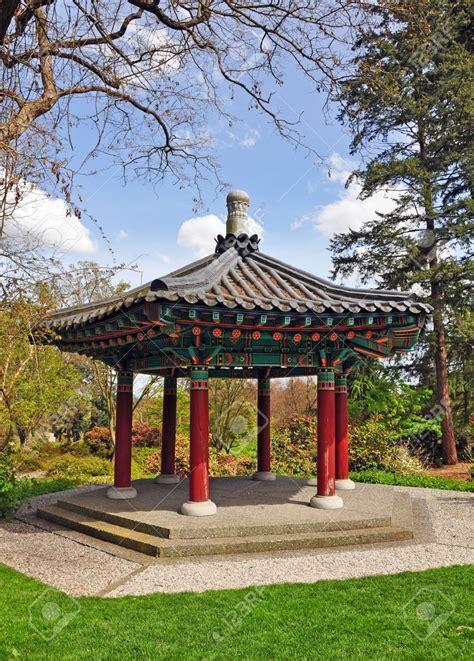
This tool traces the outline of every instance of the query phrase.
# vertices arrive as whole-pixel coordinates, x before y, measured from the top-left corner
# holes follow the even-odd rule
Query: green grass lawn
[[[472,659],[474,632],[472,617],[474,602],[473,590],[474,568],[458,567],[344,581],[325,581],[310,585],[283,585],[197,594],[153,595],[115,599],[93,598],[72,599],[10,569],[0,566],[1,597],[0,602],[0,659],[73,659],[138,661],[144,659],[292,659]]]

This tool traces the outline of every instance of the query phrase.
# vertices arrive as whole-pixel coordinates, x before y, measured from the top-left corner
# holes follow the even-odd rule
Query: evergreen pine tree
[[[367,220],[362,227],[334,237],[332,244],[335,276],[359,272],[363,281],[374,280],[381,286],[413,288],[433,306],[434,361],[437,402],[443,409],[442,429],[443,461],[447,464],[457,463],[457,456],[448,378],[448,330],[453,311],[467,310],[473,270],[471,250],[474,182],[473,148],[471,138],[474,125],[473,91],[472,18],[469,2],[450,2],[446,0],[383,0],[369,9],[367,24],[359,31],[354,50],[353,71],[342,83],[337,97],[341,107],[339,119],[350,127],[353,136],[352,151],[363,157],[363,166],[351,176],[361,181],[363,199],[380,190],[391,190],[395,203],[393,211]]]

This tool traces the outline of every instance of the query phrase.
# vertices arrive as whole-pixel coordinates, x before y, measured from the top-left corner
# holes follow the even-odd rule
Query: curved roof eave
[[[233,247],[222,253],[209,255],[159,278],[119,295],[98,301],[62,309],[48,315],[42,325],[53,327],[62,327],[86,323],[103,318],[136,304],[147,301],[183,299],[188,302],[199,302],[212,307],[219,303],[229,308],[255,309],[259,307],[267,311],[273,309],[285,312],[293,309],[300,312],[311,311],[321,313],[327,311],[336,313],[364,311],[410,311],[414,313],[430,313],[431,306],[417,301],[412,293],[389,290],[361,289],[346,287],[299,269],[258,251],[244,257]]]

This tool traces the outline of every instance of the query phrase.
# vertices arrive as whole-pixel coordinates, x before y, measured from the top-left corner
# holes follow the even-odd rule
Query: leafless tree
[[[26,153],[33,134],[43,147],[36,146],[35,159],[50,159],[55,167],[66,163],[76,125],[91,124],[97,133],[91,156],[100,151],[115,155],[123,166],[154,181],[169,173],[181,182],[190,168],[196,180],[215,169],[209,120],[213,113],[229,122],[233,120],[229,99],[237,90],[246,95],[251,105],[266,113],[281,134],[298,142],[299,138],[295,125],[279,113],[272,93],[283,82],[285,65],[290,60],[319,87],[333,80],[337,62],[337,45],[356,16],[355,3],[345,0],[278,0],[271,2],[234,2],[230,0],[131,0],[127,2],[96,0],[27,0],[3,3],[0,15],[0,59],[2,63],[0,148],[11,160],[20,152]]]
[[[300,144],[302,140],[294,117],[280,114],[278,99],[275,93],[284,82],[286,72],[298,70],[319,90],[332,84],[339,62],[339,44],[345,40],[349,27],[359,20],[358,3],[348,0],[277,0],[266,2],[219,0],[42,0],[5,0],[0,7],[0,209],[1,275],[7,274],[7,282],[16,284],[15,272],[40,280],[53,265],[38,256],[38,236],[19,237],[12,229],[12,219],[27,187],[34,185],[67,201],[72,215],[79,213],[80,202],[74,194],[74,174],[92,172],[99,154],[116,162],[124,177],[133,174],[156,184],[166,175],[180,185],[193,185],[198,204],[202,179],[211,178],[222,183],[214,155],[217,127],[235,123],[233,100],[235,94],[265,115],[281,135]],[[88,145],[77,143],[87,133],[78,127],[87,127]],[[84,159],[77,167],[77,152]]]

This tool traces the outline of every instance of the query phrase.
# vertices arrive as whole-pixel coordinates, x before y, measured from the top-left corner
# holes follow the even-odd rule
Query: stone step
[[[78,513],[95,520],[101,520],[125,528],[129,528],[162,539],[204,539],[230,537],[242,537],[264,535],[278,535],[290,533],[314,533],[320,531],[333,531],[388,527],[393,523],[390,516],[361,516],[348,519],[342,519],[333,511],[331,519],[321,521],[303,522],[294,521],[290,524],[282,522],[273,524],[220,526],[216,525],[200,526],[192,526],[189,517],[186,526],[169,528],[152,523],[137,520],[138,512],[133,511],[131,516],[127,516],[121,513],[107,511],[80,502],[68,500],[58,500],[57,506],[69,511]]]
[[[38,508],[36,512],[37,516],[91,536],[147,555],[158,556],[157,538],[135,530],[131,530],[105,521],[95,520],[88,516],[81,513],[66,510],[56,505]]]
[[[413,535],[411,531],[404,529],[392,527],[382,527],[382,528],[350,530],[346,531],[329,531],[313,533],[294,533],[278,535],[266,535],[256,536],[244,539],[234,537],[205,540],[166,540],[159,555],[163,557],[185,557],[203,555],[210,555],[250,553],[273,551],[299,550],[321,548],[338,547],[355,545],[392,542],[412,539]]]
[[[106,521],[94,519],[82,513],[64,509],[57,505],[38,509],[36,515],[64,526],[151,556],[175,558],[193,556],[272,551],[295,550],[390,542],[412,539],[413,533],[409,529],[391,526],[345,530],[326,530],[314,532],[289,532],[282,534],[270,534],[241,537],[231,537],[187,539],[168,539],[123,527]]]

